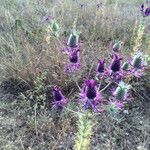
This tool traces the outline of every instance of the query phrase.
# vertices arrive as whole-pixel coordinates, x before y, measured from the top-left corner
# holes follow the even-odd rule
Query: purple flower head
[[[143,3],[141,6],[141,11],[143,15],[143,17],[146,17],[150,15],[150,7],[145,8]]]
[[[55,87],[54,86],[53,92],[54,102],[51,104],[53,104],[53,108],[61,108],[61,109],[65,106],[67,105],[67,100],[63,95],[60,89],[61,88]]]
[[[117,56],[119,55],[114,54],[112,62],[110,68],[112,72],[116,72],[120,71],[121,67],[121,60],[124,58]]]
[[[144,17],[146,17],[150,15],[150,7],[146,8],[146,10],[144,12]]]
[[[81,10],[84,6],[84,4],[80,4]]]
[[[86,86],[85,91],[86,95],[88,99],[94,99],[97,95],[96,85],[95,81],[91,79],[92,80],[86,80],[85,83]]]
[[[74,51],[69,53],[69,59],[71,63],[77,63],[79,59],[79,50],[74,50]]]
[[[72,73],[74,73],[79,70],[81,66],[79,60],[79,49],[73,49],[69,52],[66,53],[69,55],[69,62],[66,66],[65,71],[68,75]]]
[[[98,107],[97,109],[97,105],[101,102],[101,98],[102,99],[100,94],[98,90],[98,88],[96,84],[95,80],[91,79],[92,80],[87,80],[85,81],[83,89],[82,89],[80,101],[83,103],[84,103],[84,108],[86,109],[90,108],[89,107],[94,109],[94,111],[99,112]]]
[[[100,73],[104,73],[105,67],[105,60],[99,60],[99,62],[97,66],[97,72]]]
[[[144,10],[144,4],[142,4],[141,7],[140,6],[142,13]]]
[[[43,19],[44,22],[50,23],[52,19],[52,17],[48,15],[49,16],[44,16]]]
[[[56,86],[53,90],[53,94],[54,98],[55,101],[59,101],[62,100],[63,96],[60,89],[57,87]]]

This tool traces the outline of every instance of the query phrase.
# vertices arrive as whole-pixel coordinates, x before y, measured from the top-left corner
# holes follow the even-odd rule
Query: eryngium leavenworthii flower
[[[125,72],[126,71],[129,69],[129,63],[128,62],[124,62],[122,66],[122,68]]]
[[[125,100],[127,98],[127,94],[130,87],[131,86],[126,84],[122,81],[121,81],[113,94],[117,100]]]
[[[59,28],[60,30],[58,23],[54,20],[52,20],[51,23],[51,30],[54,36],[55,35],[57,38],[59,35]]]
[[[141,52],[137,52],[137,53],[133,58],[132,64],[134,68],[141,68],[142,64],[142,53]]]
[[[67,105],[67,100],[62,93],[60,89],[61,88],[55,87],[54,88],[52,93],[53,93],[54,102],[52,104],[54,109],[55,108],[60,108],[61,109]]]
[[[73,31],[70,36],[68,40],[68,41],[67,45],[71,48],[75,48],[78,47],[79,43],[78,44],[79,37],[76,31]]]
[[[143,15],[143,17],[146,17],[150,15],[150,7],[145,8],[143,3],[141,6],[141,11]]]
[[[79,59],[79,50],[75,50],[69,53],[69,61],[72,63],[78,63]]]
[[[96,84],[94,80],[88,80],[84,83],[86,84],[85,92],[88,99],[94,99],[97,95],[97,93]]]
[[[97,66],[97,73],[99,74],[104,73],[105,67],[105,60],[99,60],[99,62]]]
[[[114,114],[116,113],[124,107],[124,106],[123,102],[115,101],[110,101],[107,107],[107,109],[109,113]]]
[[[78,50],[75,49],[73,50],[68,53],[69,57],[69,62],[66,66],[65,71],[68,75],[76,72],[80,69],[81,66],[79,60],[79,50],[77,49]]]
[[[96,107],[97,104],[98,106],[99,102],[100,104],[101,98],[100,94],[98,90],[98,86],[96,84],[95,80],[91,79],[92,80],[87,80],[85,81],[83,89],[82,90],[81,97],[80,101],[84,103],[84,108],[87,109],[90,107],[91,107],[96,111],[98,111]]]
[[[146,17],[150,15],[150,7],[146,8],[146,9],[144,13],[144,17]]]
[[[110,68],[112,72],[116,72],[120,71],[121,67],[121,63],[122,57],[119,57],[116,53],[115,55],[114,53],[113,58]]]
[[[120,42],[115,43],[113,46],[113,51],[115,52],[119,52],[121,50],[122,42],[118,41]]]

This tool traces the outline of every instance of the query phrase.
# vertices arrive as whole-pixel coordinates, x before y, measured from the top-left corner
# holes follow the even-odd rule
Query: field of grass
[[[49,0],[0,0],[0,150],[150,150],[150,48],[150,15],[144,18],[140,8],[144,2],[144,9],[150,7],[150,2],[147,0]],[[76,43],[79,49],[78,61],[73,68],[70,64],[74,65],[70,59],[73,49],[69,44],[69,36],[75,32],[76,38],[79,38]],[[62,92],[62,105],[55,109],[55,90],[60,88]],[[121,66],[119,73],[113,72],[112,65],[116,55],[120,58]],[[105,70],[102,76],[96,70],[98,62],[105,58]],[[111,94],[118,89],[122,90],[120,83],[122,79],[125,83],[124,94]],[[91,93],[97,92],[95,97],[90,99],[87,95],[90,84],[95,91]],[[136,68],[134,62],[136,54],[139,50],[142,54],[139,58],[139,62],[140,66]],[[129,70],[122,70],[123,62],[129,62]],[[120,43],[119,51],[113,51],[115,43]],[[69,67],[71,73],[67,73]],[[100,101],[96,101],[97,96]],[[82,97],[86,96],[86,100]],[[123,97],[120,101],[119,97]],[[67,100],[67,104],[63,101]],[[122,108],[119,104],[123,104]]]

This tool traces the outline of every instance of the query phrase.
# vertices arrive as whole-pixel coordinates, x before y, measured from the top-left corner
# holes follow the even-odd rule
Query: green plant
[[[35,81],[34,82],[33,88],[25,93],[26,94],[22,94],[22,96],[25,100],[29,100],[30,102],[30,106],[36,110],[37,108],[41,108],[41,107],[45,108],[46,106],[46,88],[45,90],[46,82],[47,72],[44,72],[42,73],[36,77]]]
[[[91,119],[92,115],[89,111],[85,111],[82,113],[78,114],[78,126],[76,138],[75,143],[75,147],[74,145],[75,150],[88,150],[90,149],[90,145],[91,137],[93,132],[92,131],[93,124]]]

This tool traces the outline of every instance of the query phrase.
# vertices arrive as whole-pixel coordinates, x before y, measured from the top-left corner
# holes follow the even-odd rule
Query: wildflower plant
[[[68,101],[62,93],[60,89],[61,88],[55,87],[53,89],[53,95],[54,101],[52,103],[52,108],[59,109],[57,108],[62,109],[67,105],[67,103]]]
[[[52,34],[57,37],[59,36],[60,30],[59,24],[54,20],[51,21],[51,26],[50,26]]]
[[[143,17],[148,17],[150,14],[150,7],[145,7],[145,5],[143,3],[141,6],[141,10]]]
[[[96,69],[98,75],[101,74],[103,74],[105,71],[105,60],[99,60],[97,67],[97,71]]]
[[[117,100],[121,100],[122,101],[126,100],[128,92],[129,88],[130,90],[130,85],[128,85],[122,81],[121,81],[113,94]]]
[[[84,109],[93,108],[95,112],[99,111],[97,107],[98,103],[99,105],[101,101],[101,96],[99,91],[98,90],[98,86],[96,85],[96,81],[92,79],[90,80],[86,80],[84,84],[83,88],[81,92],[80,102],[83,103],[84,107],[83,105]]]
[[[117,101],[110,101],[107,106],[107,111],[111,114],[115,114],[122,110],[124,106],[125,105],[121,102]]]
[[[91,120],[92,116],[92,114],[88,111],[86,111],[83,113],[78,114],[78,118],[77,129],[78,130],[77,133],[75,141],[74,149],[77,150],[90,150],[90,144],[91,138],[93,131],[92,133],[93,124]]]
[[[110,66],[111,72],[114,73],[119,72],[121,68],[121,61],[123,58],[116,54],[114,54],[113,57],[112,62]]]
[[[79,35],[76,30],[73,30],[69,37],[67,42],[66,43],[64,50],[63,49],[64,53],[65,53],[69,54],[70,52],[77,51],[80,49],[79,36]]]
[[[119,52],[121,50],[122,42],[118,41],[120,42],[116,42],[113,46],[113,48],[112,48],[114,52]]]
[[[69,37],[67,45],[71,48],[75,48],[79,45],[78,44],[79,37],[76,31],[73,31],[70,35],[70,37]]]
[[[126,71],[129,69],[129,63],[128,62],[124,62],[122,66],[122,68],[125,72]]]
[[[77,49],[78,50],[74,49],[76,50],[71,51],[68,53],[69,61],[66,66],[66,73],[69,74],[75,73],[79,70],[81,65],[80,66],[79,50]]]
[[[33,109],[36,105],[37,108],[44,108],[48,107],[46,105],[46,87],[45,82],[47,77],[47,73],[46,71],[38,75],[37,76],[34,82],[34,86],[33,89],[29,90],[24,94],[23,94],[25,99],[30,100],[30,105]]]

